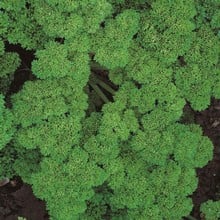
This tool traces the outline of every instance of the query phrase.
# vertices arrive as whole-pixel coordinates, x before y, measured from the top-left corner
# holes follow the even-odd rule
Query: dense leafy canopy
[[[203,214],[205,215],[205,219],[207,220],[218,219],[220,218],[220,203],[219,201],[215,201],[209,200],[207,201],[201,205],[201,209],[200,209]]]
[[[13,134],[14,129],[13,128],[12,122],[13,118],[11,112],[7,109],[5,107],[5,103],[3,95],[0,94],[0,135],[0,149],[2,149],[10,140]]]
[[[196,188],[198,182],[195,169],[203,167],[212,157],[212,143],[208,138],[203,136],[201,128],[196,124],[180,124],[184,106],[188,101],[195,110],[202,110],[208,107],[212,96],[220,99],[220,73],[219,52],[220,2],[216,0],[139,0],[135,1],[129,0],[24,0],[20,1],[2,0],[0,6],[0,176],[19,174],[25,182],[32,185],[35,196],[46,201],[51,220],[60,220],[129,219],[140,220],[181,219],[190,213],[193,206],[190,196]],[[20,59],[17,53],[5,51],[6,42],[10,44],[18,44],[26,50],[34,50],[35,58],[30,66],[35,77],[27,81],[17,93],[13,94],[8,93],[13,76],[20,63]],[[105,98],[113,101],[104,103],[98,111],[94,105],[101,102],[97,94],[102,95],[102,90],[96,85],[94,77],[105,69],[111,82],[107,87],[103,78],[101,85],[107,90]],[[214,220],[216,213],[209,211],[212,204],[208,203],[202,207],[208,218]],[[117,87],[117,92],[108,87],[113,84]],[[98,93],[91,89],[92,85]],[[216,202],[214,209],[218,209]]]

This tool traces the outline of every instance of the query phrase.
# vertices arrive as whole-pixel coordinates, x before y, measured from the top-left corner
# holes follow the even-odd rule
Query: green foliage
[[[11,74],[14,73],[17,68],[18,67],[20,63],[20,59],[18,54],[17,53],[9,52],[5,52],[3,56],[0,57],[1,66],[0,73],[0,78],[2,78],[6,77]]]
[[[73,38],[84,32],[89,33],[95,33],[98,29],[100,24],[105,18],[111,14],[112,10],[112,6],[105,0],[99,1],[101,0],[91,1],[85,0],[69,1],[66,4],[66,1],[50,1],[40,0],[36,1],[30,0],[24,0],[17,2],[11,0],[9,1],[2,1],[0,4],[0,8],[3,9],[3,15],[8,23],[8,29],[4,36],[8,39],[10,43],[19,43],[24,47],[28,49],[41,49],[45,43],[55,38],[67,38],[65,39]]]
[[[173,143],[174,150],[173,154],[175,159],[181,166],[186,167],[193,167],[200,168],[204,166],[206,162],[204,161],[209,161],[212,157],[213,152],[212,154],[213,147],[211,142],[207,137],[203,137],[202,135],[202,131],[200,127],[192,124],[188,126],[178,125],[173,132],[175,135],[175,143]]]
[[[18,220],[26,220],[26,218],[22,217],[18,217]]]
[[[4,53],[5,46],[3,41],[0,39],[0,55],[1,57]]]
[[[80,81],[86,77],[86,83],[88,80],[89,70],[88,61],[89,63],[89,58],[87,54],[83,53],[76,53],[76,51],[73,55],[66,45],[64,45],[54,42],[49,42],[45,47],[45,49],[36,51],[36,56],[37,60],[33,61],[32,66],[32,70],[35,75],[39,78],[41,79],[54,78],[60,78],[66,76],[71,76],[75,78],[77,76],[80,83],[82,83]],[[84,76],[84,78],[81,77]]]
[[[81,140],[83,144],[87,141],[88,141],[89,138],[96,134],[101,123],[101,121],[102,117],[100,113],[94,112],[92,112],[90,116],[90,117],[85,118],[85,120],[83,120],[82,125],[82,133],[83,139]]]
[[[106,212],[107,212],[107,208],[106,199],[104,195],[99,193],[97,193],[91,198],[89,203],[88,203],[86,212],[81,215],[80,215],[79,219],[91,220],[98,220],[102,219]]]
[[[155,0],[151,5],[152,10],[146,13],[142,13],[140,34],[137,39],[140,42],[141,46],[151,51],[151,56],[153,55],[160,60],[160,63],[163,64],[168,65],[176,61],[177,57],[184,54],[190,47],[192,40],[193,35],[192,31],[196,28],[192,20],[196,13],[194,1],[177,1]]]
[[[184,57],[186,64],[186,66],[179,68],[175,71],[175,82],[177,86],[181,91],[183,95],[191,104],[194,109],[198,110],[202,110],[208,107],[210,101],[210,97],[213,92],[216,93],[216,89],[212,89],[217,86],[216,84],[219,80],[219,76],[218,71],[216,74],[216,70],[218,66],[220,50],[218,37],[211,31],[210,27],[206,26],[202,26],[197,32],[197,36],[194,38],[194,42],[188,53]]]
[[[3,147],[0,151],[0,178],[2,179],[6,177],[9,178],[14,177],[12,176],[16,173],[15,172],[13,168],[14,159],[14,155],[16,155],[16,149],[11,145],[13,144],[9,143],[7,145]]]
[[[130,46],[132,38],[138,31],[139,14],[133,10],[124,10],[121,14],[117,15],[115,19],[110,19],[106,21],[106,26],[97,33],[94,37],[93,50],[95,53],[95,60],[105,67],[109,69],[113,69],[119,67],[124,67],[128,62],[128,47]]]
[[[11,112],[7,109],[6,109],[4,104],[5,104],[3,95],[0,94],[0,135],[0,150],[10,141],[14,132],[14,131],[12,123],[13,118]]]
[[[61,165],[51,158],[45,158],[41,163],[41,172],[37,173],[32,176],[31,182],[33,186],[34,193],[41,198],[48,200],[48,207],[50,211],[51,217],[57,219],[72,219],[80,213],[84,212],[86,208],[85,200],[90,199],[94,193],[92,187],[102,184],[104,180],[106,175],[104,171],[93,163],[88,161],[88,154],[84,151],[78,147],[76,147],[67,158],[67,161],[62,164],[62,167],[59,166]],[[52,192],[56,192],[55,194]]]
[[[1,62],[0,71],[0,92],[4,94],[9,90],[9,87],[13,79],[13,75],[17,68],[19,67],[20,63],[20,59],[17,53],[11,52],[6,52],[1,56],[0,57],[0,64]]]
[[[19,1],[8,0],[10,1],[4,0],[2,0],[0,4],[0,7],[7,11],[12,10],[17,10],[22,8],[25,7],[25,0],[22,0],[18,2]]]
[[[43,78],[61,77],[72,74],[71,67],[72,67],[71,63],[68,59],[67,57],[68,53],[67,48],[60,44],[55,42],[49,42],[46,46],[45,44],[45,49],[41,50],[38,50],[35,55],[36,55],[37,60],[33,61],[32,66],[32,72],[38,76],[38,78],[45,79]],[[61,67],[62,64],[62,69]]]
[[[202,204],[200,208],[200,211],[205,215],[205,219],[207,220],[211,220],[216,219],[216,220],[220,219],[220,203],[219,201],[215,201],[209,200],[207,202],[203,203]]]
[[[4,97],[0,95],[0,176],[20,175],[26,183],[31,184],[37,197],[46,201],[48,211],[52,220],[65,220],[80,219],[84,220],[119,219],[146,220],[181,219],[191,212],[193,205],[190,197],[197,187],[198,182],[195,170],[204,166],[212,159],[213,149],[211,141],[203,135],[200,127],[192,123],[180,124],[184,106],[188,101],[194,110],[203,110],[209,105],[211,96],[220,98],[219,45],[218,33],[219,23],[218,1],[154,0],[145,1],[117,0],[36,0],[9,1],[3,0],[0,4],[0,92],[6,95],[13,75],[20,62],[18,55],[11,52],[5,52],[4,43],[19,44],[25,49],[34,49],[35,57],[32,63],[32,70],[36,78],[26,82],[18,92],[7,97],[7,104],[11,109],[5,108]],[[208,204],[203,206],[207,216],[214,220]],[[107,100],[104,105],[102,99]]]
[[[0,4],[0,8],[2,9],[4,18],[3,24],[6,25],[7,23],[7,30],[4,34],[3,37],[13,44],[19,43],[20,44],[25,48],[30,49],[34,49],[43,45],[44,41],[46,41],[48,38],[41,30],[40,26],[33,17],[33,12],[34,8],[32,6],[32,1],[31,0],[25,1],[27,0],[17,1],[12,0],[6,1],[8,0],[3,0]],[[26,4],[30,5],[28,6],[30,7],[26,7]]]
[[[209,0],[211,1],[203,0],[197,0],[196,3],[196,7],[198,12],[196,16],[196,23],[199,28],[202,25],[207,23],[207,19],[209,21],[212,28],[215,29],[220,27],[219,12],[220,7],[220,3],[219,0]]]
[[[61,78],[66,76],[70,76],[78,81],[80,84],[85,85],[88,80],[90,72],[89,61],[89,57],[87,53],[90,46],[90,42],[85,34],[85,42],[81,44],[81,39],[76,39],[73,41],[65,41],[65,44],[61,44],[57,42],[51,41],[46,44],[44,49],[40,50],[37,50],[35,54],[37,59],[32,62],[32,68],[33,74],[35,74],[38,78],[42,79],[46,79]],[[81,47],[76,48],[79,43]]]
[[[12,166],[11,174],[15,175],[15,174],[20,176],[24,182],[30,183],[30,180],[33,174],[40,171],[40,162],[42,159],[42,155],[39,151],[39,149],[28,150],[24,148],[22,148],[18,146],[17,147],[15,143],[11,143],[14,145],[12,145],[15,152],[12,152],[14,153],[10,155],[13,159],[12,161],[11,159],[9,166],[7,167],[11,167]]]
[[[86,0],[68,1],[68,3],[65,1],[45,1],[42,0],[38,1],[33,1],[33,4],[36,6],[34,12],[34,16],[38,24],[42,26],[44,31],[48,36],[53,37],[57,37],[72,38],[76,36],[80,33],[84,31],[91,33],[95,33],[99,27],[99,23],[100,23],[104,20],[106,16],[110,15],[111,11],[111,5],[105,0],[101,0],[90,1]]]
[[[65,158],[71,148],[72,144],[78,144],[80,136],[79,132],[81,128],[80,122],[82,117],[84,116],[84,111],[87,106],[86,102],[87,98],[75,80],[67,77],[66,78],[43,81],[39,80],[32,82],[27,82],[20,93],[16,94],[12,97],[13,105],[13,113],[15,118],[17,119],[15,123],[21,127],[17,132],[15,138],[16,144],[27,149],[34,149],[39,148],[43,155],[53,155],[58,158]]]
[[[11,177],[13,174],[13,170],[12,166],[13,160],[12,156],[15,150],[12,147],[6,146],[11,140],[15,131],[13,124],[13,117],[10,111],[5,106],[4,97],[1,93],[0,95],[0,178],[5,177]]]
[[[220,97],[220,86],[219,88],[220,82],[220,76],[219,78],[220,74],[220,64],[219,62],[217,66],[216,64],[216,68],[213,68],[213,73],[215,80],[216,78],[215,85],[213,85],[212,96],[213,96],[219,99]]]

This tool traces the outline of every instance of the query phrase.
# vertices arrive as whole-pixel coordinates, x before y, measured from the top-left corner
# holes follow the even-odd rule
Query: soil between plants
[[[19,216],[24,217],[28,220],[49,220],[49,217],[47,213],[45,203],[41,200],[38,199],[34,196],[30,185],[24,184],[22,183],[21,179],[17,177],[12,179],[11,182],[6,185],[2,187],[0,187],[0,220],[17,220]]]
[[[205,220],[204,216],[199,212],[200,204],[209,200],[220,200],[220,100],[212,99],[211,104],[209,108],[201,112],[194,112],[194,118],[196,123],[200,125],[203,129],[203,134],[209,137],[212,142],[214,146],[213,156],[213,160],[209,162],[206,166],[200,169],[197,169],[197,175],[199,179],[199,183],[197,189],[193,194],[192,197],[194,205],[194,208],[192,212],[192,216],[199,220]]]

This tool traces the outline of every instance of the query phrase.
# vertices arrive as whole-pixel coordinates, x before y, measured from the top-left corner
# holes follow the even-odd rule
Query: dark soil
[[[31,69],[31,63],[34,59],[35,58],[34,53],[34,51],[27,50],[23,49],[20,45],[13,45],[6,42],[6,46],[5,44],[6,50],[8,52],[16,52],[18,53],[21,60],[21,64],[17,70],[16,70],[14,75],[14,79],[10,87],[8,96],[19,91],[25,82],[25,81],[30,80],[32,80],[36,77],[32,74]]]
[[[47,220],[49,219],[44,202],[38,199],[34,196],[32,191],[31,186],[22,183],[21,179],[18,177],[11,179],[11,182],[6,185],[2,187],[0,187],[0,220],[17,220],[19,216],[25,217],[28,220]]]
[[[197,189],[192,196],[194,204],[194,208],[192,214],[197,220],[203,220],[204,218],[199,210],[201,203],[202,203],[208,200],[220,200],[220,100],[215,100],[213,99],[209,108],[201,112],[194,112],[195,123],[202,125],[204,135],[210,138],[214,146],[214,152],[213,160],[209,162],[206,166],[202,168],[197,170],[197,175],[199,178],[199,183]]]

